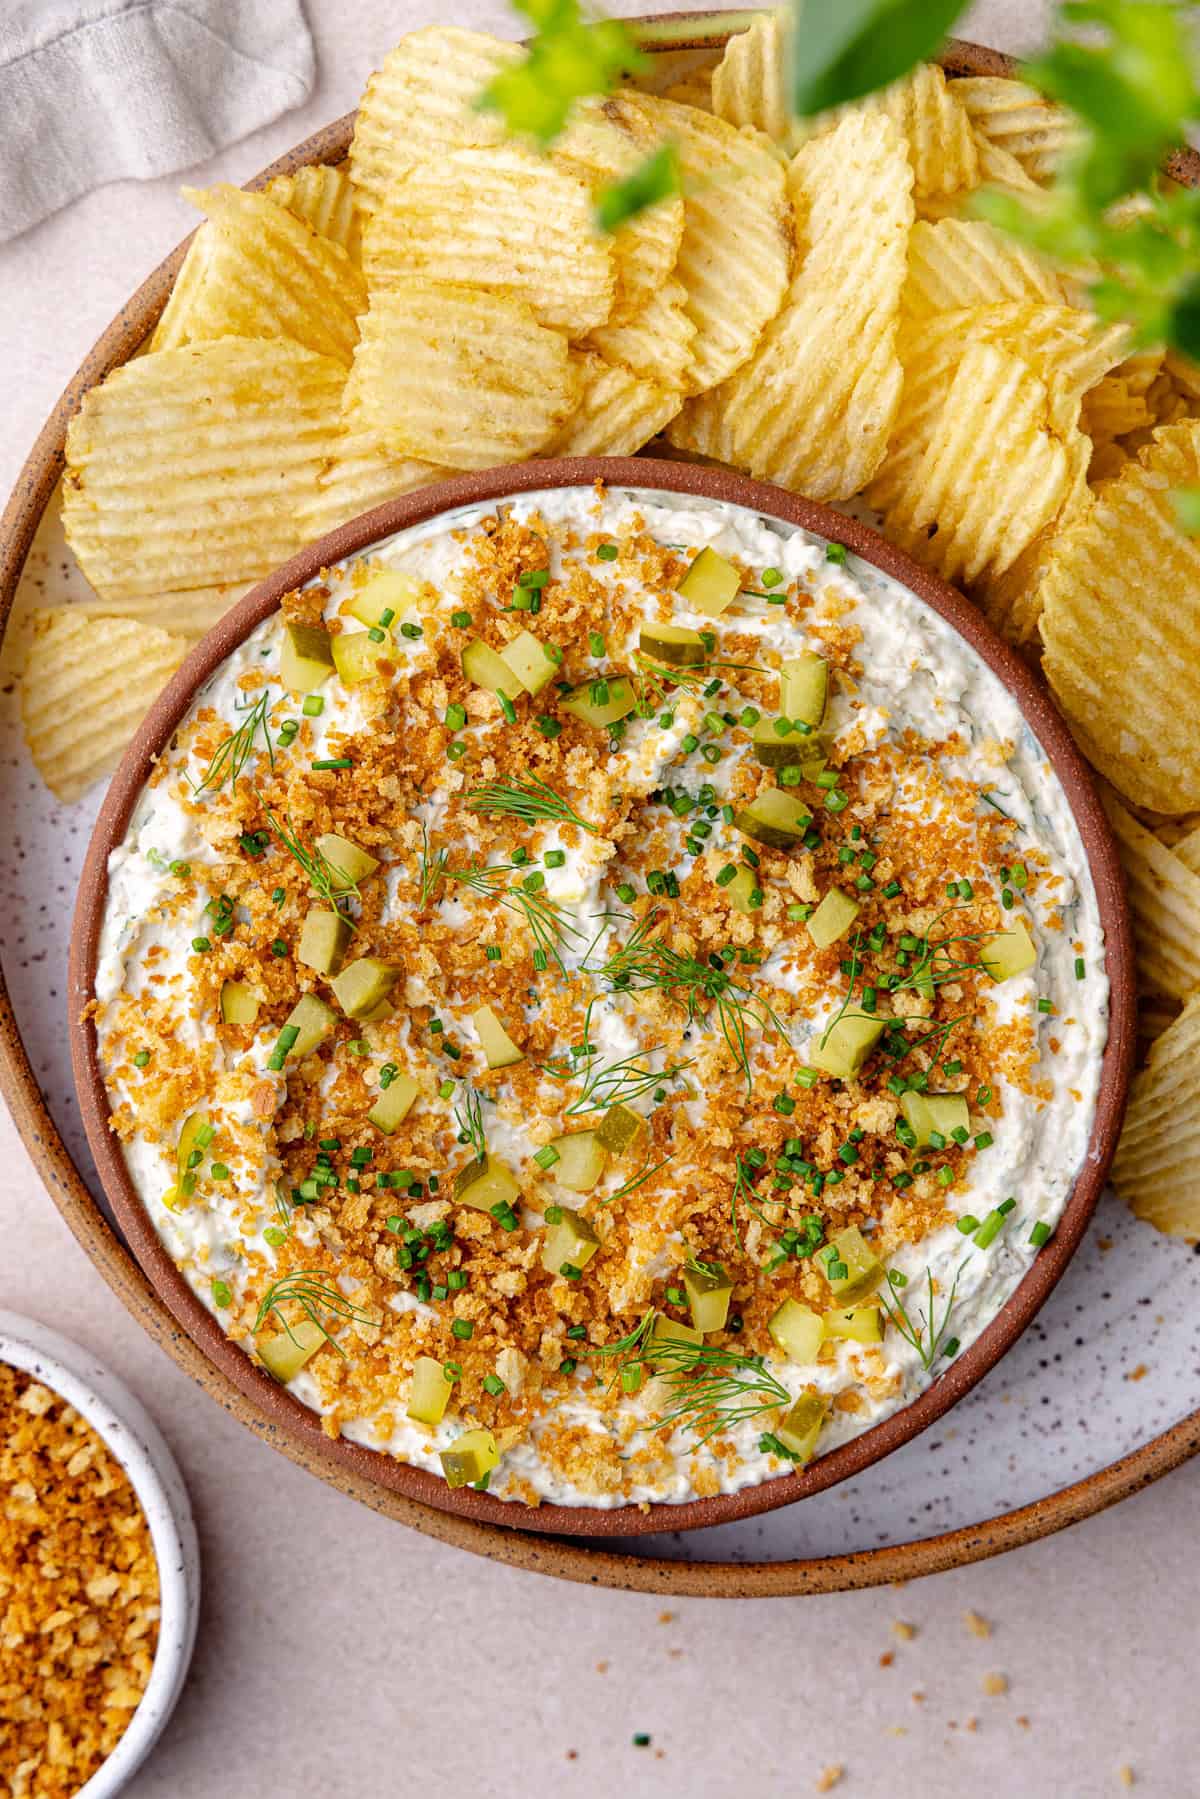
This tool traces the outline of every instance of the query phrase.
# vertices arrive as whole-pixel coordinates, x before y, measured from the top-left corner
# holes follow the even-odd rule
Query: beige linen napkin
[[[159,176],[198,162],[306,100],[313,86],[315,53],[300,0],[0,0],[0,242],[9,239],[93,187],[122,178]]]

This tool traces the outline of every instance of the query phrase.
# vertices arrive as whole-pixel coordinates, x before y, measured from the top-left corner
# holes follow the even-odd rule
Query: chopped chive
[[[1040,1248],[1047,1242],[1052,1234],[1052,1228],[1050,1224],[1044,1221],[1038,1221],[1033,1226],[1028,1240],[1031,1245]]]
[[[547,1170],[560,1160],[560,1154],[552,1144],[547,1144],[536,1152],[533,1159],[543,1170]]]
[[[342,757],[317,760],[312,763],[312,769],[318,772],[346,769],[353,767],[353,760],[349,757]]]
[[[457,628],[464,629],[469,628],[473,621],[471,612],[465,610],[456,610],[451,615],[451,624]]]
[[[604,543],[597,547],[595,554],[600,561],[608,561],[615,560],[619,553],[618,545],[612,543]]]
[[[282,1070],[287,1058],[299,1036],[299,1028],[295,1026],[284,1026],[281,1030],[274,1049],[268,1061],[268,1069],[277,1072]]]
[[[465,1319],[457,1318],[452,1321],[451,1328],[452,1335],[458,1340],[467,1341],[472,1338],[474,1327],[473,1321]]]
[[[486,1392],[494,1398],[506,1392],[505,1384],[498,1376],[489,1373],[483,1379],[481,1384]]]
[[[829,542],[826,549],[826,561],[837,564],[844,564],[847,559],[848,552],[845,545],[837,542]]]
[[[150,1052],[143,1050],[136,1053],[133,1058],[134,1065],[139,1068],[145,1068],[148,1064],[150,1060]]]

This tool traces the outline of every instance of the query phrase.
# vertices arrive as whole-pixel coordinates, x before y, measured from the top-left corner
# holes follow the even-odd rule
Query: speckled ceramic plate
[[[944,1422],[853,1480],[764,1518],[600,1548],[443,1515],[346,1470],[331,1478],[342,1490],[419,1530],[493,1559],[579,1581],[676,1594],[767,1596],[832,1590],[908,1578],[984,1557],[1064,1527],[1124,1497],[1200,1450],[1195,1368],[1200,1262],[1187,1248],[1139,1226],[1108,1196],[1051,1301],[1014,1349]],[[249,1426],[328,1480],[303,1445],[278,1440],[274,1426],[214,1369],[154,1294],[105,1213],[82,1133],[68,1066],[64,975],[72,899],[100,795],[68,810],[56,807],[34,774],[21,740],[12,672],[21,665],[23,618],[31,605],[61,601],[76,590],[52,499],[61,468],[65,425],[83,390],[133,353],[155,323],[182,255],[182,246],[130,301],[75,377],[35,445],[0,525],[0,618],[8,621],[0,667],[10,677],[0,697],[0,757],[10,772],[4,793],[11,855],[0,874],[16,929],[0,946],[9,991],[0,990],[0,1080],[32,1156],[74,1233],[119,1296],[173,1358]],[[352,121],[345,118],[306,142],[259,178],[344,155]],[[945,58],[950,73],[997,74],[1010,68],[997,53],[960,43]],[[694,45],[670,58],[673,65],[716,52],[722,41],[698,15]],[[1200,177],[1200,160],[1180,156],[1172,172],[1192,184]]]

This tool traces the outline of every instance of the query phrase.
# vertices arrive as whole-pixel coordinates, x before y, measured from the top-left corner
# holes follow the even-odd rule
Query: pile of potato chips
[[[1041,665],[1086,754],[1115,790],[1111,810],[1132,880],[1147,1037],[1157,1038],[1135,1097],[1117,1180],[1158,1224],[1200,1236],[1200,1117],[1193,1121],[1200,1022],[1200,834],[1185,829],[1200,804],[1200,662],[1193,628],[1200,600],[1200,547],[1178,529],[1171,491],[1200,479],[1200,373],[1171,355],[1134,349],[1124,327],[1098,325],[1069,279],[971,215],[971,195],[985,184],[1035,199],[1073,136],[1070,116],[1016,80],[952,79],[926,65],[889,90],[797,128],[786,107],[784,23],[762,15],[716,58],[659,56],[647,81],[580,108],[548,156],[512,140],[477,97],[520,47],[449,26],[407,36],[366,85],[347,166],[305,169],[252,194],[225,187],[188,194],[204,215],[149,350],[88,394],[69,432],[63,511],[67,535],[98,600],[40,620],[25,690],[34,759],[58,794],[71,798],[113,760],[123,730],[183,649],[255,580],[338,523],[451,472],[548,455],[656,452],[715,461],[824,501],[864,496],[889,536],[980,603],[995,626]],[[595,195],[669,141],[676,149],[684,188],[607,236],[595,224]],[[94,730],[96,655],[133,663],[120,714]]]

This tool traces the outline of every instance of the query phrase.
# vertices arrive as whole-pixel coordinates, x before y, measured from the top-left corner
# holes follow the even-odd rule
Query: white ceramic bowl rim
[[[182,1690],[194,1646],[199,1608],[199,1552],[189,1498],[173,1454],[141,1402],[87,1350],[33,1320],[0,1309],[0,1360],[35,1377],[72,1405],[97,1432],[130,1479],[148,1522],[159,1572],[161,1613],[158,1642],[148,1685],[117,1746],[76,1795],[76,1799],[113,1799],[142,1763],[161,1732]]]

